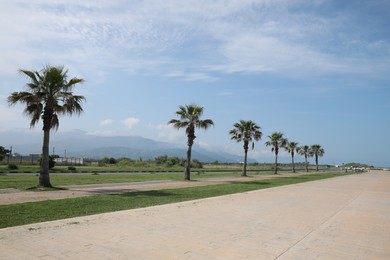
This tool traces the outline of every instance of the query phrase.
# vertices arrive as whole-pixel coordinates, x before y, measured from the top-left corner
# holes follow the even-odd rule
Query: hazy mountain
[[[186,158],[186,149],[184,148],[146,149],[136,149],[128,147],[101,147],[97,148],[88,150],[74,152],[72,156],[82,157],[86,157],[90,158],[97,159],[104,157],[110,157],[119,158],[123,157],[135,159],[153,159],[161,155],[176,156],[180,158]],[[238,156],[225,153],[217,152],[211,152],[200,148],[194,147],[192,154],[192,158],[204,162],[211,162],[215,161],[224,162],[236,162],[242,160],[242,158]]]
[[[135,159],[153,159],[158,156],[164,155],[175,156],[185,159],[187,147],[183,144],[176,144],[165,142],[156,141],[138,136],[122,136],[104,137],[88,135],[85,131],[77,130],[52,134],[50,144],[50,152],[61,156],[99,159],[103,157],[111,157],[118,158],[125,157]],[[13,153],[18,153],[24,155],[41,153],[42,139],[42,133],[30,131],[29,132],[21,131],[15,131],[13,132],[4,132],[0,133],[0,145],[9,148],[11,145]],[[193,147],[192,158],[204,162],[210,162],[214,161],[225,162],[237,162],[243,160],[242,156],[233,155],[219,150],[212,151],[206,150],[194,145]]]

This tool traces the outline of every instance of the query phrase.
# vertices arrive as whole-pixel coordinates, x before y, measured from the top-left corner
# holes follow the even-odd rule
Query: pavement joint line
[[[293,248],[302,241],[314,232],[316,231],[322,226],[326,223],[328,222],[336,216],[342,211],[346,208],[357,199],[359,198],[366,189],[360,191],[356,196],[348,201],[344,206],[337,210],[337,211],[322,222],[316,227],[314,228],[300,239],[289,247],[274,259],[274,260],[278,259],[284,255],[286,253]]]

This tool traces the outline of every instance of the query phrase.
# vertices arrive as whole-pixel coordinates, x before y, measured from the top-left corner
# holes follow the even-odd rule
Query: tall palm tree
[[[247,176],[246,174],[247,162],[247,155],[249,144],[251,141],[252,143],[252,149],[254,149],[254,141],[258,141],[260,140],[262,136],[262,132],[259,130],[262,128],[255,123],[251,121],[240,120],[240,122],[234,124],[234,129],[230,130],[229,133],[231,136],[231,140],[234,140],[238,142],[244,141],[243,149],[244,147],[244,163],[243,167],[242,176]]]
[[[313,145],[312,145],[310,149],[311,149],[310,155],[313,156],[315,156],[316,167],[316,171],[319,171],[318,166],[318,157],[322,157],[323,156],[325,152],[323,148],[319,144],[315,144]]]
[[[176,111],[176,115],[180,118],[178,119],[172,119],[167,123],[178,129],[185,128],[187,136],[187,146],[188,144],[186,166],[184,178],[186,180],[190,180],[190,172],[191,158],[192,146],[196,137],[195,134],[195,128],[204,129],[208,129],[209,127],[214,125],[213,120],[209,119],[202,120],[200,119],[203,113],[203,108],[195,104],[189,104],[191,105],[179,106],[179,111]]]
[[[309,146],[308,145],[304,145],[304,146],[299,147],[297,151],[299,154],[305,157],[305,167],[307,173],[308,171],[308,160],[307,160],[310,155],[311,150]]]
[[[78,95],[74,95],[72,91],[76,84],[85,82],[84,80],[74,77],[68,81],[68,71],[62,66],[55,67],[51,66],[46,66],[40,71],[19,70],[20,74],[26,75],[30,82],[26,84],[26,91],[14,92],[8,97],[8,101],[9,105],[13,105],[17,103],[21,103],[26,105],[24,112],[31,118],[30,127],[34,127],[42,118],[43,122],[43,137],[42,156],[39,179],[39,185],[45,187],[51,187],[49,172],[49,150],[50,130],[53,129],[57,130],[59,126],[59,115],[66,115],[80,114],[83,110],[80,103],[86,99],[82,96]]]
[[[285,149],[286,149],[287,152],[291,154],[292,159],[292,163],[293,173],[295,173],[295,169],[294,158],[295,152],[298,152],[299,148],[298,150],[298,143],[296,142],[291,142],[289,141]]]
[[[274,133],[268,136],[269,139],[271,139],[264,144],[267,146],[272,146],[272,150],[275,154],[275,169],[274,174],[277,174],[278,158],[279,149],[282,148],[286,147],[288,140],[282,136],[284,135],[284,134],[280,132],[274,132]]]

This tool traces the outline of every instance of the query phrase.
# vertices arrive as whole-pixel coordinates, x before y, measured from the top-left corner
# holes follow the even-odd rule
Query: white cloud
[[[184,142],[185,138],[185,132],[181,130],[179,130],[175,128],[170,125],[166,124],[162,124],[154,125],[150,124],[149,126],[148,124],[148,128],[157,130],[158,134],[157,135],[162,141],[179,142]]]
[[[131,129],[140,122],[140,119],[131,117],[129,118],[127,118],[122,121],[123,124],[129,129]]]
[[[203,149],[208,150],[212,150],[213,147],[208,143],[203,141],[199,141],[195,143],[197,144],[196,145]]]
[[[86,135],[99,136],[107,137],[116,136],[130,136],[130,134],[128,132],[128,131],[109,130],[102,130],[104,131],[98,130],[93,130],[95,131],[90,131],[86,133]]]
[[[103,72],[111,68],[120,69],[132,73],[146,70],[171,77],[177,77],[186,81],[213,81],[217,79],[212,72],[234,73],[295,72],[300,72],[304,69],[321,72],[357,72],[368,71],[375,72],[376,61],[382,61],[380,71],[383,72],[389,65],[384,56],[378,56],[370,63],[369,51],[375,51],[379,53],[384,45],[388,54],[389,46],[388,41],[382,39],[357,41],[353,46],[359,50],[359,54],[344,52],[354,40],[345,33],[351,18],[347,15],[327,17],[320,12],[322,1],[271,1],[267,0],[217,1],[198,0],[186,1],[141,1],[130,5],[125,1],[90,1],[60,0],[56,1],[40,0],[32,2],[24,0],[16,0],[3,3],[0,12],[0,16],[8,22],[0,24],[0,31],[3,37],[0,46],[3,51],[0,66],[1,73],[14,73],[19,68],[24,67],[41,66],[43,62],[57,61],[75,67],[94,75],[93,79],[107,76]],[[300,7],[309,8],[309,12],[303,12]]]
[[[172,72],[165,74],[165,76],[170,77],[174,77],[181,78],[186,81],[205,81],[210,82],[218,80],[218,78],[211,76],[205,73],[198,72],[196,73],[188,72],[174,71],[176,72]]]
[[[106,119],[101,121],[100,120],[99,125],[104,126],[111,125],[114,121],[111,119]]]
[[[1,127],[0,129],[7,129],[8,125],[8,124],[12,124],[13,127],[21,128],[25,127],[29,127],[30,122],[30,118],[23,113],[23,111],[16,108],[11,108],[0,104],[0,119]]]

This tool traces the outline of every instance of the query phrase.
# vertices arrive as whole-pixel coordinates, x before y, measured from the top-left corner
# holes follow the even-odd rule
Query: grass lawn
[[[184,172],[184,167],[177,165],[170,167],[162,165],[157,165],[153,162],[144,161],[146,162],[134,162],[134,165],[121,166],[117,165],[93,166],[75,166],[75,170],[69,170],[67,166],[56,166],[49,172],[56,173],[70,173],[74,172],[83,173],[101,173],[110,172],[119,173],[156,172]],[[242,165],[238,164],[230,165],[216,164],[206,164],[201,168],[192,168],[191,171],[196,172],[242,172]],[[39,173],[40,167],[37,165],[17,165],[18,169],[12,170],[8,169],[8,165],[2,164],[0,167],[0,173]],[[253,165],[249,164],[247,167],[247,171],[273,171],[273,164],[265,164]],[[281,165],[277,168],[281,171],[291,171],[291,166]],[[301,165],[297,165],[296,168],[299,171],[305,171],[304,167]],[[329,169],[325,166],[320,166],[321,170]],[[310,171],[315,169],[314,167],[310,167]]]
[[[178,202],[231,194],[279,186],[323,179],[346,175],[343,173],[319,173],[310,175],[299,175],[292,177],[283,177],[272,179],[257,181],[238,182],[225,184],[186,188],[124,193],[119,195],[99,195],[87,197],[82,197],[71,199],[53,200],[6,205],[0,205],[0,228],[8,227],[67,218],[124,210]],[[183,176],[179,175],[180,179]]]
[[[183,180],[183,173],[126,173],[128,174],[120,173],[116,173],[114,174],[73,174],[65,175],[67,174],[59,175],[51,174],[50,177],[52,185],[56,187],[60,186],[73,185],[95,184],[106,183],[119,183],[134,182],[158,180]],[[38,176],[34,175],[15,175],[9,174],[7,175],[0,175],[0,189],[10,188],[21,189],[21,190],[36,187],[38,183]],[[191,175],[192,179],[226,177],[239,177],[242,172],[218,173],[202,173],[192,172]],[[271,172],[255,172],[250,175],[260,175],[271,174]]]

